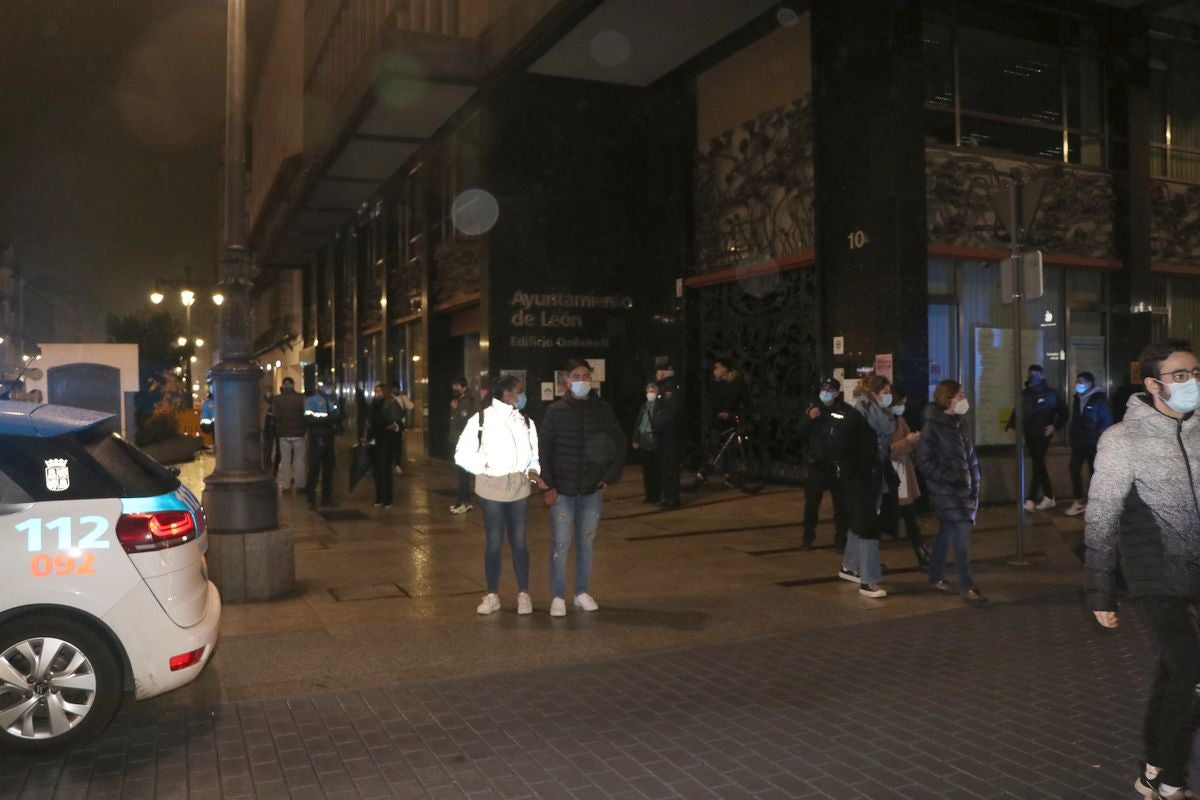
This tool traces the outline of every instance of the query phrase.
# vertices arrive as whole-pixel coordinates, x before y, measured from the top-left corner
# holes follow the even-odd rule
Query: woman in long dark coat
[[[954,592],[954,587],[943,578],[948,550],[953,546],[961,596],[965,602],[976,603],[987,600],[974,584],[970,563],[970,537],[979,504],[981,474],[973,443],[964,416],[970,408],[960,383],[945,379],[937,385],[933,401],[926,410],[926,419],[917,449],[917,466],[926,479],[926,489],[939,521],[939,529],[930,558],[928,577],[932,588],[945,592]]]

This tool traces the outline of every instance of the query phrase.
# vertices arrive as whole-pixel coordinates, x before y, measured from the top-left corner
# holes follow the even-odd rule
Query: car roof
[[[60,405],[13,401],[0,401],[0,435],[39,437],[52,437],[71,432],[92,428],[114,419],[114,414]]]

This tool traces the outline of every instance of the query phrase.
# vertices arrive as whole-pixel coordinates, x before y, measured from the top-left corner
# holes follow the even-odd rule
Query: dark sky
[[[221,0],[0,0],[0,121],[0,239],[13,241],[17,264],[30,279],[59,291],[80,291],[86,296],[83,338],[103,341],[105,315],[143,309],[156,278],[181,279],[187,266],[203,281],[214,278],[218,249],[218,201],[221,190],[220,155],[223,135],[225,3]]]

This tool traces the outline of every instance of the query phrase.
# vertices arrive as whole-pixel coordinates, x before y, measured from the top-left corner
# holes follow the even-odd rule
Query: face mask
[[[1040,385],[1043,381],[1043,375],[1040,373],[1030,373],[1028,380],[1031,385]]]
[[[960,416],[965,415],[970,410],[970,405],[967,399],[964,398],[956,401],[952,408],[953,413]]]
[[[579,399],[582,399],[586,397],[590,391],[591,387],[590,381],[570,381],[570,390],[573,396]]]
[[[1200,386],[1194,377],[1183,383],[1172,384],[1170,390],[1171,396],[1163,400],[1168,406],[1177,412],[1186,414],[1195,411],[1200,404]]]
[[[515,403],[515,408],[518,410],[523,410],[527,403],[527,397],[525,392],[521,392],[518,396]]]
[[[835,393],[831,391],[823,390],[819,392],[819,398],[822,403],[826,405],[830,405],[836,397]]]
[[[885,409],[892,405],[893,398],[892,394],[888,393],[881,396],[879,402],[880,407]]]
[[[1077,394],[1081,395],[1085,394],[1088,390],[1088,386],[1085,384],[1077,384],[1075,390]]]
[[[647,402],[652,403],[657,399],[657,393],[653,392],[647,392],[646,395]]]
[[[901,416],[904,414],[906,407],[904,404],[900,404],[892,406],[892,410],[893,414],[897,416]]]

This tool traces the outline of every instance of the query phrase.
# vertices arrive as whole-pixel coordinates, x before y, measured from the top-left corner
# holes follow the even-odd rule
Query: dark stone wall
[[[632,424],[645,381],[652,376],[655,356],[677,354],[680,338],[674,279],[682,276],[690,254],[690,175],[694,133],[694,99],[682,84],[668,83],[647,90],[529,75],[512,82],[492,98],[484,128],[484,185],[498,200],[501,216],[488,236],[484,307],[487,360],[492,369],[526,369],[531,415],[539,419],[543,408],[538,389],[572,356],[603,358],[606,362],[605,398],[612,402],[626,427]],[[527,310],[519,296],[533,303]]]
[[[820,275],[823,317],[821,350],[825,367],[844,367],[849,375],[856,367],[873,365],[874,354],[893,353],[897,379],[915,399],[927,394],[927,329],[924,135],[922,113],[924,71],[920,4],[903,0],[863,0],[851,3],[813,3],[815,177],[816,185],[816,257]],[[845,336],[845,356],[832,356],[833,336]]]
[[[1151,188],[1151,260],[1153,264],[1200,267],[1200,186],[1159,180],[1155,180]]]

